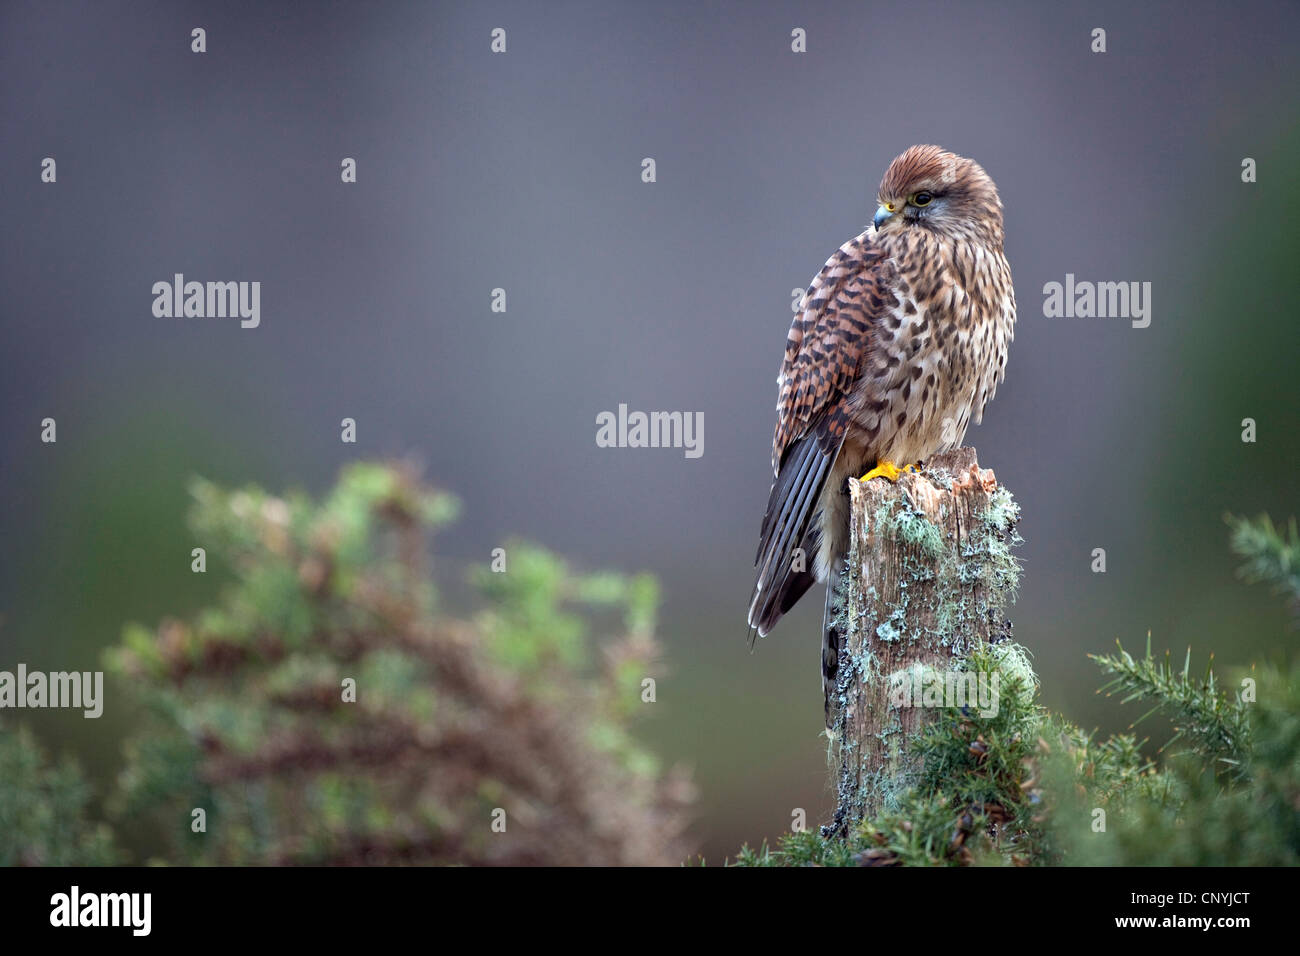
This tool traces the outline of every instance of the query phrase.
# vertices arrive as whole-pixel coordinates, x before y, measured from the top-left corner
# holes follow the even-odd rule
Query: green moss
[[[902,502],[895,504],[887,502],[880,506],[872,520],[872,524],[878,534],[883,534],[915,550],[932,561],[937,560],[946,550],[943,536],[938,527],[923,513]]]
[[[1022,541],[1014,529],[1020,510],[1009,492],[1000,486],[991,494],[987,509],[974,526],[966,529],[957,553],[938,526],[903,500],[881,504],[869,520],[872,528],[902,545],[898,599],[885,604],[883,619],[874,628],[877,638],[884,641],[912,640],[963,653],[971,635],[983,631],[989,621],[998,620],[1014,600],[1019,582],[1019,564],[1011,550]],[[933,619],[933,625],[923,633],[911,632],[909,622],[922,617]],[[926,605],[915,608],[913,594],[923,584]],[[867,596],[874,602],[879,598],[872,586]],[[923,615],[912,612],[920,610],[930,612]]]
[[[1031,707],[1038,690],[1039,683],[1029,658],[1029,651],[1011,640],[999,644],[987,645],[980,649],[988,656],[992,671],[1000,677],[1000,692],[1004,695],[1012,693],[1015,697],[1014,705],[1022,709],[1027,709]]]
[[[1000,486],[990,497],[987,509],[969,526],[962,522],[960,544],[904,498],[883,503],[869,515],[869,525],[876,535],[896,542],[898,594],[884,602],[873,583],[859,593],[857,578],[846,573],[843,592],[849,596],[841,622],[846,634],[869,634],[869,640],[849,640],[849,650],[840,670],[840,722],[828,753],[832,764],[843,764],[847,756],[842,723],[848,688],[855,682],[873,684],[891,678],[881,674],[872,647],[903,642],[922,650],[941,651],[956,671],[977,666],[968,660],[987,651],[978,636],[990,632],[990,622],[1000,622],[1014,598],[1020,570],[1012,550],[1020,540],[1014,529],[1019,510],[1010,494]],[[850,784],[841,778],[840,807],[895,807],[912,782],[915,763],[906,756],[912,742],[903,733],[899,706],[891,701],[881,719],[877,740],[890,758],[890,770]],[[998,651],[978,665],[1000,673],[1000,695],[1015,687],[1018,703],[1038,686],[1027,658],[1010,651]],[[854,534],[848,567],[861,568],[864,556],[859,552],[860,535]]]

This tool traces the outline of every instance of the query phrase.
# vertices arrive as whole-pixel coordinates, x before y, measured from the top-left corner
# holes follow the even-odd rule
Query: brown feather
[[[791,566],[792,548],[812,549],[811,574],[823,582],[842,565],[848,542],[847,478],[857,477],[883,459],[908,465],[960,444],[971,421],[978,422],[1003,377],[1015,319],[1014,289],[1004,253],[1002,205],[992,180],[977,163],[933,146],[914,146],[891,162],[880,184],[879,200],[897,213],[848,242],[829,259],[808,288],[789,333],[778,383],[777,419],[772,448],[773,483],[760,537],[757,578],[749,615],[749,624],[766,634],[809,586],[809,571]],[[828,695],[834,681],[833,602],[828,597],[822,663]]]

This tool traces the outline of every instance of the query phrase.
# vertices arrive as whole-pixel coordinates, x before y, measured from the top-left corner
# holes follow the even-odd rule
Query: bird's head
[[[881,181],[877,199],[879,205],[873,220],[876,233],[882,236],[913,228],[925,228],[957,240],[978,240],[1001,244],[1003,235],[1002,207],[994,182],[977,163],[933,145],[912,146],[892,162]]]

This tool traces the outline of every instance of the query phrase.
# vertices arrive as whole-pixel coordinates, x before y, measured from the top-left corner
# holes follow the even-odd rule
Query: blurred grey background
[[[1223,512],[1296,513],[1297,420],[1297,6],[1293,3],[1010,4],[966,3],[4,3],[0,8],[0,273],[4,288],[0,384],[0,666],[93,669],[125,621],[186,614],[212,599],[218,580],[190,574],[185,485],[188,476],[323,491],[352,459],[410,455],[465,503],[463,518],[436,543],[440,576],[453,583],[510,535],[536,539],[583,567],[653,571],[665,585],[661,629],[671,670],[644,734],[666,758],[693,763],[702,792],[696,836],[710,861],[788,829],[796,806],[818,820],[828,809],[818,665],[820,597],[811,597],[750,655],[742,638],[753,551],[768,487],[776,374],[797,288],[870,219],[877,182],[891,158],[913,143],[937,143],[981,162],[1000,186],[1021,315],[1004,385],[969,440],[1023,505],[1024,573],[1014,632],[1034,653],[1046,704],[1110,732],[1138,714],[1094,697],[1101,678],[1086,657],[1121,640],[1244,664],[1295,640],[1281,608],[1234,577]],[[261,328],[242,330],[236,320],[153,318],[151,285],[179,271],[189,279],[261,281]],[[1153,282],[1153,322],[1043,318],[1043,286],[1065,278]],[[704,451],[597,448],[595,417],[619,407],[704,412]],[[99,723],[47,712],[27,718],[55,751],[77,755],[101,784],[116,773],[130,720],[110,699]],[[341,418],[357,419],[359,444],[339,443]],[[342,157],[358,159],[359,183],[340,183]],[[1241,183],[1242,157],[1259,161],[1259,183]],[[44,417],[58,419],[58,444],[39,442]],[[39,182],[45,156],[57,159],[58,184]],[[189,52],[193,27],[206,28],[208,53]],[[1240,442],[1242,418],[1258,421],[1258,443]],[[1095,547],[1107,549],[1108,573],[1089,572]],[[488,49],[494,27],[508,31],[504,56]],[[642,158],[656,159],[658,182],[641,183]],[[791,53],[793,28],[806,29],[808,53]],[[1107,30],[1107,53],[1090,52],[1093,28]],[[489,310],[495,287],[508,292],[507,313]]]

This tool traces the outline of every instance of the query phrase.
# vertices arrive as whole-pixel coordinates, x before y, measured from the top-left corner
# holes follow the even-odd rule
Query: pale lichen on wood
[[[932,457],[921,472],[905,474],[894,484],[878,479],[867,482],[850,481],[851,540],[845,585],[844,627],[831,755],[838,782],[838,808],[829,832],[843,832],[856,821],[895,808],[898,796],[914,783],[918,766],[909,744],[934,714],[931,706],[913,707],[899,688],[934,682],[949,672],[961,671],[978,642],[997,644],[1010,640],[1011,624],[1005,612],[1014,599],[1019,569],[1011,550],[1017,542],[1018,506],[989,470],[979,469],[975,449],[964,447]]]

